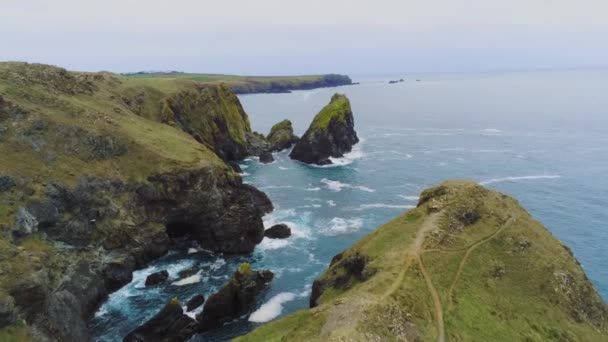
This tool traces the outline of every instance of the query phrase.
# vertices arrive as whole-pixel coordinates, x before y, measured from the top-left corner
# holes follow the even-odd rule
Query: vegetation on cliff
[[[450,181],[422,192],[418,207],[384,225],[333,259],[328,270],[314,283],[310,309],[301,311],[260,327],[236,341],[448,341],[605,341],[608,337],[608,308],[595,290],[569,249],[556,239],[511,197],[467,181]]]
[[[272,151],[280,151],[289,148],[299,140],[299,139],[294,133],[291,121],[286,119],[276,124],[271,128],[270,132],[266,138],[269,144]]]
[[[132,271],[167,251],[170,236],[190,235],[208,249],[229,253],[248,253],[262,240],[264,232],[261,216],[273,208],[265,195],[247,184],[217,155],[229,159],[240,153],[245,137],[243,132],[250,132],[248,119],[233,92],[221,85],[206,87],[189,80],[152,80],[130,79],[108,73],[76,73],[48,65],[0,62],[0,339],[67,340],[88,340],[86,319],[107,294],[130,281]]]
[[[354,119],[349,99],[345,95],[339,94],[335,94],[331,99],[330,103],[327,105],[316,115],[308,129],[302,137],[295,145],[290,155],[291,158],[310,164],[331,164],[331,157],[336,158],[341,157],[346,153],[351,151],[353,145],[357,143],[359,140],[354,129]]]
[[[244,76],[213,74],[204,74],[171,72],[140,72],[134,73],[122,74],[124,78],[148,80],[156,79],[175,80],[192,80],[207,85],[211,85],[225,83],[237,94],[259,93],[282,93],[289,92],[293,90],[302,90],[326,87],[333,87],[353,84],[352,80],[346,75],[329,74],[323,75],[291,76]]]

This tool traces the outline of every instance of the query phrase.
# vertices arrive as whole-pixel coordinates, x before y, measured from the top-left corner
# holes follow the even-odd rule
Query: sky
[[[170,70],[257,75],[336,73],[359,74],[384,74],[402,72],[455,72],[593,67],[608,67],[608,0],[279,0],[0,0],[0,61],[23,61],[55,64],[72,70],[125,72],[147,70]]]

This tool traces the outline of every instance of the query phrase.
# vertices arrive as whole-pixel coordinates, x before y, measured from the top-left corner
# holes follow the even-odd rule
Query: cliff
[[[351,151],[353,145],[357,143],[359,140],[354,129],[354,120],[350,102],[345,95],[335,94],[328,105],[323,108],[315,117],[307,130],[300,140],[296,143],[290,154],[291,158],[306,163],[323,165],[332,163],[330,157],[336,158],[341,157],[346,153]]]
[[[122,77],[132,80],[136,79],[144,81],[159,80],[188,80],[195,81],[204,85],[214,85],[223,83],[227,85],[237,94],[263,93],[287,93],[293,90],[306,90],[318,88],[343,86],[346,85],[353,85],[351,78],[345,75],[332,74],[320,75],[290,76],[244,76],[213,74],[203,74],[172,72],[165,73],[161,72],[141,72],[124,74],[123,73]]]
[[[285,119],[272,127],[270,132],[266,138],[269,144],[272,151],[280,151],[289,148],[300,139],[294,134],[292,124],[290,120]]]
[[[250,131],[248,119],[236,97],[228,88],[220,85],[206,88],[192,81],[130,81],[109,73],[77,73],[46,65],[19,63],[0,63],[0,340],[55,340],[83,341],[88,339],[86,320],[105,296],[131,280],[133,270],[166,253],[172,237],[190,236],[207,249],[227,253],[248,253],[263,239],[264,230],[261,216],[273,209],[266,195],[245,183],[220,157],[232,159],[243,155],[243,136]]]
[[[422,192],[418,206],[379,228],[333,259],[327,271],[313,283],[311,309],[303,310],[258,328],[237,341],[519,341],[604,341],[608,339],[608,308],[589,281],[580,265],[567,247],[553,237],[539,222],[535,220],[511,197],[467,181],[450,181]]]

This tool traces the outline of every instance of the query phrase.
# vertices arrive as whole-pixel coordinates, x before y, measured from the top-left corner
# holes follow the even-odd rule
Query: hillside
[[[47,65],[20,63],[0,63],[0,340],[50,340],[83,341],[88,339],[86,320],[105,296],[130,281],[133,271],[167,252],[172,237],[190,236],[204,248],[223,253],[249,253],[263,238],[262,214],[272,210],[272,205],[263,193],[248,185],[223,160],[241,157],[247,153],[246,138],[251,131],[248,118],[234,93],[223,85],[204,85],[188,80],[154,80],[128,79],[107,73],[78,73]],[[200,126],[200,121],[215,124]]]
[[[150,73],[141,72],[122,74],[122,77],[130,80],[134,79],[147,80],[163,79],[166,80],[190,80],[209,85],[213,84],[226,83],[236,94],[261,93],[282,93],[289,92],[293,90],[303,90],[327,87],[333,87],[353,84],[352,80],[348,76],[335,74],[317,75],[291,76],[245,76],[214,74],[182,73],[178,72],[158,73],[152,72]]]
[[[608,308],[595,290],[569,249],[557,240],[513,199],[508,196],[465,181],[450,181],[422,192],[418,206],[381,227],[333,259],[329,268],[313,285],[310,309],[297,312],[279,320],[262,326],[236,341],[530,341],[608,341]]]

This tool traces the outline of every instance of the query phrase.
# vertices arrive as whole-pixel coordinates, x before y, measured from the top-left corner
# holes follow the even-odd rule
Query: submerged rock
[[[163,270],[149,275],[146,279],[145,284],[146,287],[159,285],[167,280],[169,276],[169,273],[165,270]]]
[[[260,162],[265,164],[272,163],[274,160],[272,153],[269,151],[265,151],[259,156],[259,160]]]
[[[315,117],[309,128],[302,137],[295,145],[290,154],[291,158],[305,163],[321,165],[332,164],[330,157],[336,158],[341,157],[346,153],[351,151],[353,145],[360,141],[354,129],[354,119],[349,100],[345,95],[335,94],[328,105],[323,108]]]
[[[294,133],[291,121],[286,119],[276,124],[272,127],[270,132],[267,137],[271,150],[277,152],[292,147],[299,139]]]
[[[195,320],[184,314],[181,304],[177,299],[173,299],[153,317],[141,326],[135,329],[124,338],[123,342],[180,342],[188,340],[196,331],[196,324]]]
[[[204,306],[203,312],[196,317],[200,325],[200,329],[204,331],[212,329],[219,326],[225,321],[237,318],[249,311],[254,307],[257,298],[268,286],[274,275],[271,271],[252,271],[250,264],[241,264],[238,271],[234,273],[233,278],[217,292],[210,296]]]
[[[195,310],[205,303],[205,297],[202,295],[196,295],[190,299],[186,304],[186,311],[189,312]]]
[[[273,239],[282,239],[287,238],[291,236],[291,229],[285,224],[277,224],[265,230],[264,236]]]

